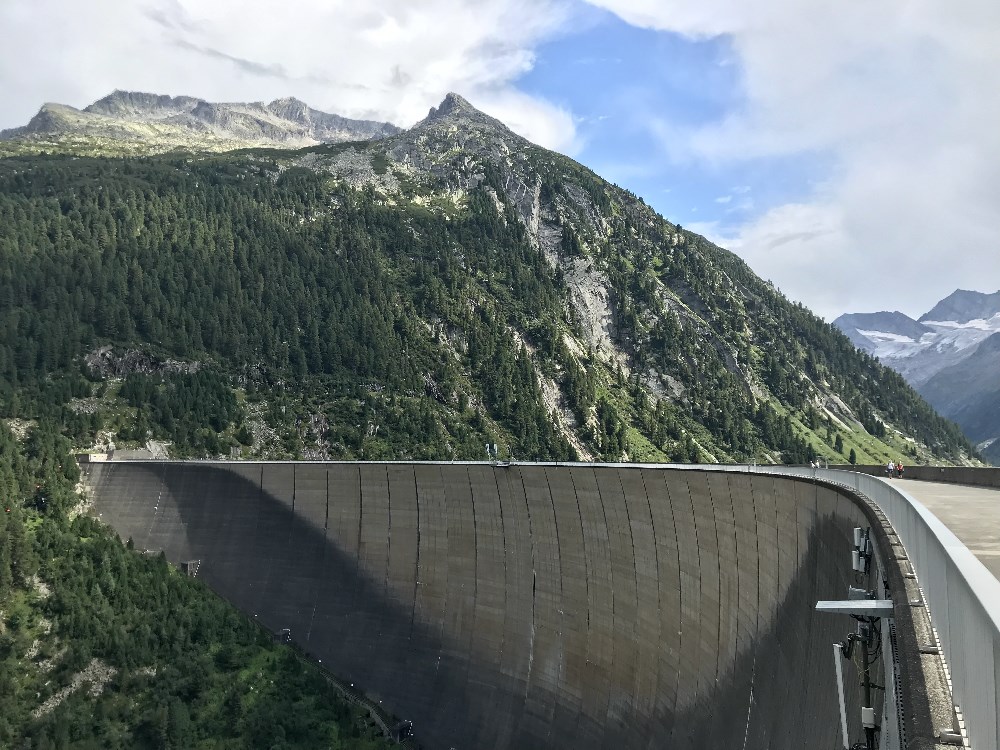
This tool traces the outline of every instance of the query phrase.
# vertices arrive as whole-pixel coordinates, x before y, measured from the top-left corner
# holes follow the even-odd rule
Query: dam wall
[[[624,466],[361,463],[221,463],[156,461],[85,464],[96,513],[140,550],[163,551],[173,563],[198,560],[197,577],[271,630],[289,629],[298,646],[401,718],[413,720],[417,739],[425,748],[833,748],[842,746],[832,645],[853,629],[851,618],[814,612],[817,599],[845,599],[849,585],[875,589],[882,572],[863,577],[851,571],[852,529],[870,524],[857,500],[829,486],[799,479],[746,473]],[[862,737],[857,673],[846,663],[848,722],[853,742]]]

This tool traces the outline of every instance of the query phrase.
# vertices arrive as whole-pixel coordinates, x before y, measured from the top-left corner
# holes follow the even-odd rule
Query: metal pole
[[[861,638],[864,700],[862,711],[862,723],[865,731],[867,750],[875,750],[874,741],[874,726],[869,726],[869,724],[873,724],[871,690],[870,670],[868,644],[868,637],[866,636]]]
[[[842,728],[843,746],[845,750],[850,750],[849,744],[846,709],[843,676],[842,658],[843,656],[843,647],[841,643],[833,643],[839,702],[840,712]]]

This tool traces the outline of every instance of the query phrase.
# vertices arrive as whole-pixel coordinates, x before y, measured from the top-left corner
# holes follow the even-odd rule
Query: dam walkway
[[[920,502],[944,523],[994,576],[1000,579],[1000,489],[986,487],[903,479],[891,481]]]

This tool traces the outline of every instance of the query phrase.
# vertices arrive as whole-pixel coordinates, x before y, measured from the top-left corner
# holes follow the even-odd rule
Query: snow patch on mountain
[[[834,323],[851,338],[854,343],[903,375],[912,385],[919,386],[943,369],[958,363],[975,352],[977,346],[988,337],[1000,331],[1000,312],[988,318],[976,318],[964,321],[923,319],[919,322],[909,319],[901,325],[898,317],[893,319],[892,331],[851,325],[855,321],[862,322],[869,316],[862,314],[840,316]],[[921,330],[926,331],[917,336],[912,334]],[[911,321],[916,328],[911,328],[907,323]]]

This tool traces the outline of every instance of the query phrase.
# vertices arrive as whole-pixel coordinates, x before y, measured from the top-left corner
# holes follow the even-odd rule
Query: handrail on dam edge
[[[903,544],[922,592],[949,669],[954,702],[962,711],[968,738],[973,748],[994,750],[1000,746],[1000,707],[998,700],[1000,681],[1000,582],[943,522],[914,497],[885,479],[858,472],[790,467],[746,466],[748,472],[791,475],[834,483],[851,489],[875,503],[881,510]]]

